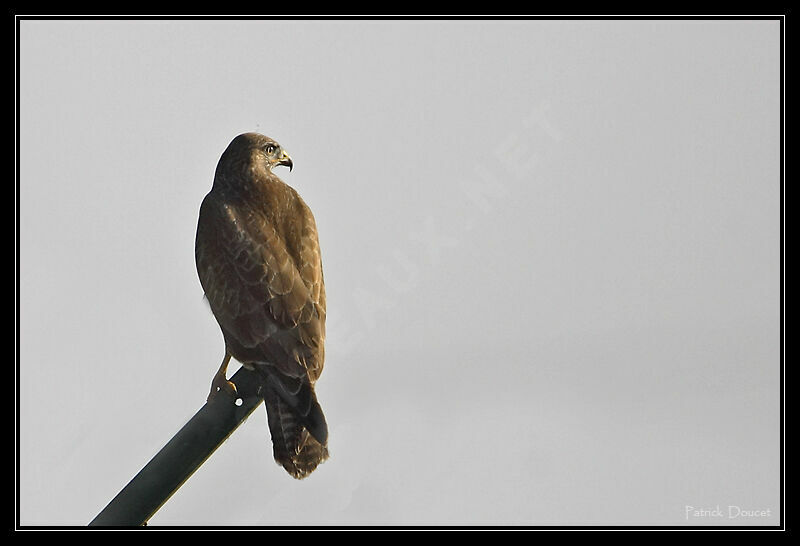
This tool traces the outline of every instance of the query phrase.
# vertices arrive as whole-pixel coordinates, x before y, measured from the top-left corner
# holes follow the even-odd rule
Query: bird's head
[[[259,170],[263,168],[270,172],[277,165],[288,166],[291,172],[293,165],[292,159],[279,143],[269,137],[256,133],[244,133],[233,139],[220,160],[220,167],[233,168],[236,172],[243,168],[250,170]]]
[[[237,138],[243,137],[244,142],[250,151],[251,158],[256,161],[263,161],[269,171],[277,165],[288,166],[291,172],[293,165],[292,159],[286,151],[282,148],[280,144],[271,138],[257,133],[246,133]]]

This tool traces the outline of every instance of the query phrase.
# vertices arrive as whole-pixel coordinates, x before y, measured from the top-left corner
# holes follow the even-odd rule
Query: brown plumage
[[[324,283],[316,225],[311,211],[295,190],[281,181],[271,170],[278,165],[292,166],[291,159],[276,141],[259,134],[248,133],[236,136],[222,155],[216,170],[213,186],[201,204],[195,250],[198,274],[210,306],[224,336],[226,352],[223,362],[212,383],[211,397],[221,388],[236,388],[224,378],[228,361],[231,356],[260,375],[275,459],[294,478],[304,478],[327,458],[327,423],[314,391],[314,385],[323,369],[326,307]]]

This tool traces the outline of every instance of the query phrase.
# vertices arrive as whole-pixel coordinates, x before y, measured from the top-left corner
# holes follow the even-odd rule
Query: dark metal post
[[[263,400],[258,394],[259,382],[256,374],[242,368],[231,379],[236,385],[241,404],[236,406],[237,397],[227,393],[221,393],[201,408],[192,418],[119,493],[89,524],[89,526],[142,526],[228,437]]]

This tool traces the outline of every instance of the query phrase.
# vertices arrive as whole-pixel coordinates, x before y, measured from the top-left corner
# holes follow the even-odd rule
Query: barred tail
[[[328,458],[328,451],[326,445],[319,442],[303,424],[303,420],[293,409],[273,388],[265,385],[263,392],[273,447],[274,458],[293,478],[302,479],[309,475],[317,466]],[[327,444],[327,428],[324,424],[324,417],[312,391],[313,405],[321,417],[324,428],[324,440]],[[318,432],[319,437],[323,435]]]

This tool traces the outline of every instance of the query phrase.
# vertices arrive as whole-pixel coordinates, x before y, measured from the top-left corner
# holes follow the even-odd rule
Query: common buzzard
[[[195,250],[196,264],[200,281],[212,311],[222,331],[225,343],[225,357],[212,382],[211,398],[222,389],[236,389],[226,378],[226,370],[231,357],[258,373],[262,382],[260,395],[264,397],[275,460],[293,477],[303,479],[328,457],[326,421],[313,387],[323,368],[326,308],[325,290],[317,230],[312,212],[295,190],[280,180],[271,170],[278,165],[293,167],[292,159],[275,140],[256,133],[245,133],[234,138],[220,158],[211,191],[206,195],[200,208]]]

